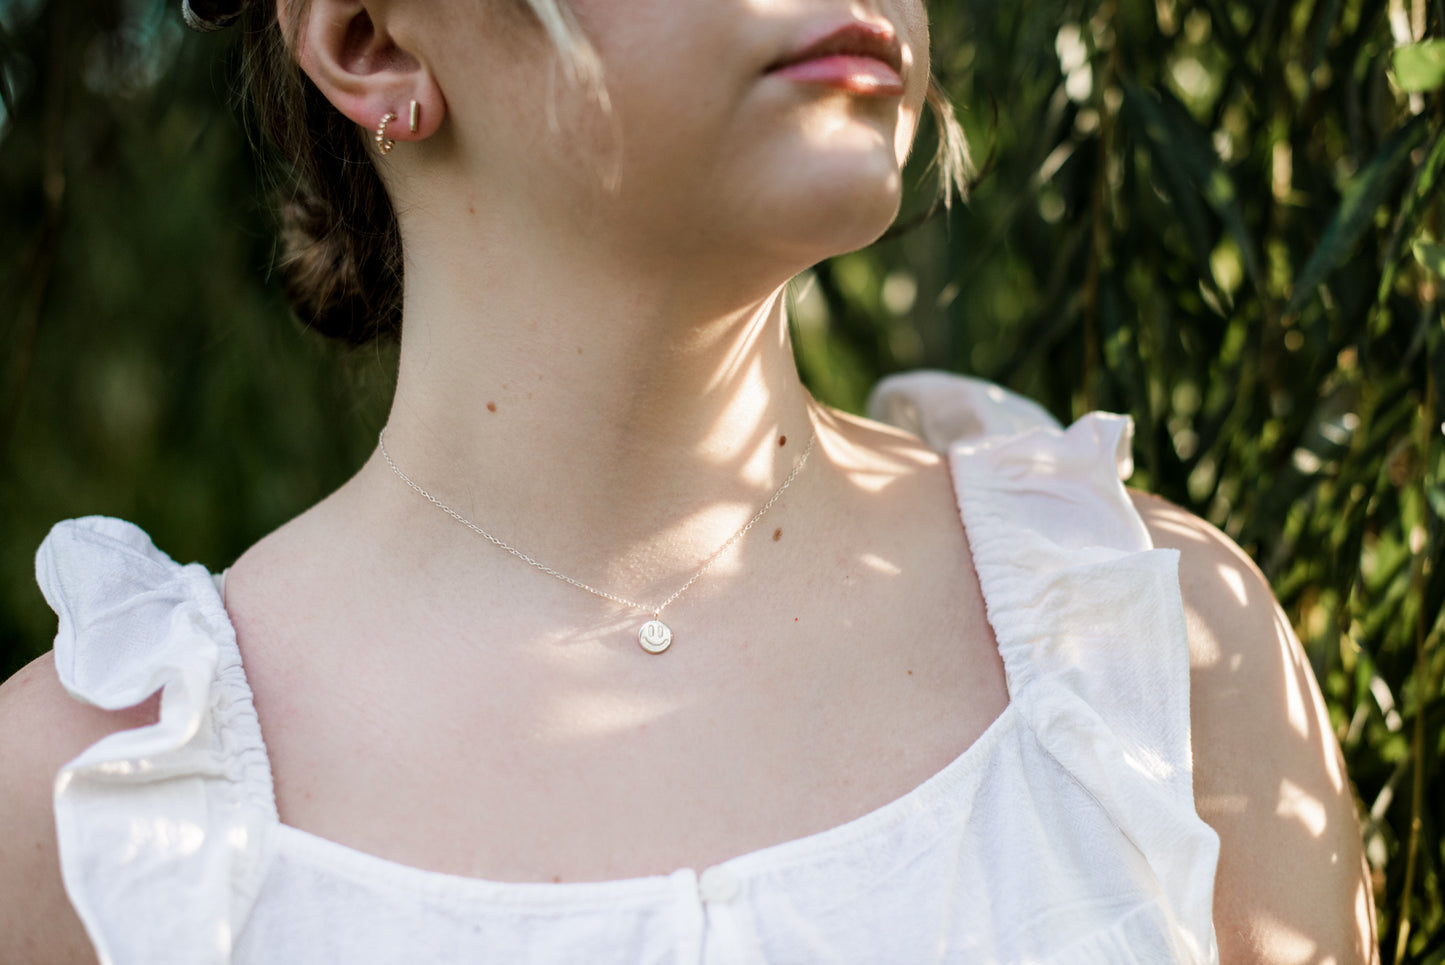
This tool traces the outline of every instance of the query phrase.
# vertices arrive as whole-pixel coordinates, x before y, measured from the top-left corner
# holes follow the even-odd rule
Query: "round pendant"
[[[672,641],[672,632],[667,625],[655,619],[649,621],[642,626],[638,633],[638,639],[642,648],[651,654],[659,654],[668,649]]]

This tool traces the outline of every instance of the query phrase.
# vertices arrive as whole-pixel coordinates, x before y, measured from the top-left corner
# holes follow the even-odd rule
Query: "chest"
[[[1008,703],[997,652],[965,554],[960,565],[920,570],[910,581],[884,567],[848,567],[825,585],[809,584],[807,573],[779,574],[776,599],[704,593],[672,619],[677,639],[667,653],[651,657],[636,645],[635,615],[547,634],[526,605],[440,618],[392,601],[352,622],[342,611],[331,614],[329,635],[304,634],[306,645],[282,646],[274,634],[242,642],[270,757],[282,821],[323,838],[412,867],[502,881],[599,881],[699,868],[845,823],[904,795],[954,760],[978,738]]]

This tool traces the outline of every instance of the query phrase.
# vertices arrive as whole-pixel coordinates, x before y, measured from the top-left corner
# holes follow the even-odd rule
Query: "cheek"
[[[911,105],[905,105],[900,111],[898,126],[895,134],[894,149],[900,168],[906,162],[911,150],[919,119],[919,108]]]
[[[901,165],[908,155],[925,102],[930,78],[929,31],[926,11],[919,0],[898,0],[892,12],[892,18],[906,46],[905,58],[908,63],[908,88],[901,104],[898,126],[895,137],[895,151]]]

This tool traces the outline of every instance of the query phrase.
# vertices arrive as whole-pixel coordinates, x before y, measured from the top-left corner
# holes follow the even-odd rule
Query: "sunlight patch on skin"
[[[897,479],[898,474],[889,472],[871,472],[855,471],[849,474],[849,482],[865,493],[874,494],[881,492]]]
[[[804,132],[811,146],[820,150],[836,150],[841,146],[851,147],[856,145],[864,150],[876,150],[883,136],[871,128],[860,131],[860,126],[850,112],[838,112],[834,111],[814,118]]]
[[[699,542],[699,533],[716,532],[732,533],[739,530],[756,510],[756,506],[740,501],[719,501],[714,504],[680,518],[660,531],[660,539],[642,537],[605,570],[594,585],[606,584],[610,590],[628,596],[627,587],[644,587],[658,576],[653,563],[657,545],[678,548],[680,557],[695,561],[681,579],[689,577],[700,562],[718,549],[716,544]],[[715,577],[735,576],[743,570],[742,541],[738,541],[719,557],[708,571]],[[632,598],[644,603],[657,601],[638,599],[648,593],[644,590],[633,590]],[[663,592],[664,596],[676,587],[670,586]]]
[[[1171,507],[1167,509],[1156,509],[1151,515],[1151,523],[1155,528],[1169,533],[1176,537],[1178,541],[1201,542],[1198,532],[1182,519],[1188,520]]]
[[[1374,946],[1374,915],[1371,898],[1362,879],[1356,887],[1354,907],[1354,919],[1356,923],[1357,931],[1366,947]],[[1372,955],[1368,961],[1377,962],[1377,958]]]
[[[1221,564],[1218,568],[1218,572],[1222,581],[1229,589],[1238,603],[1242,606],[1248,605],[1248,597],[1243,576],[1237,568]]]
[[[1241,815],[1247,812],[1249,805],[1249,799],[1247,795],[1237,794],[1219,794],[1202,796],[1198,799],[1197,808],[1201,815]]]
[[[906,106],[900,110],[899,122],[894,137],[894,149],[900,165],[904,164],[911,153],[918,124],[918,112]],[[926,65],[919,65],[910,45],[905,44],[902,49],[903,77],[911,78],[916,70],[926,69]]]
[[[588,691],[578,689],[553,702],[552,712],[541,717],[547,723],[536,735],[540,740],[563,745],[574,744],[580,740],[593,741],[610,739],[610,735],[626,735],[675,714],[686,701],[642,696],[635,693],[618,694]]]
[[[847,422],[834,415],[822,415],[819,422],[819,447],[828,460],[847,478],[848,484],[865,493],[879,493],[902,477],[910,475],[937,457],[915,449],[917,443],[898,433],[899,444],[895,446],[874,436],[881,443],[872,448],[853,441],[853,434],[846,430]],[[826,447],[821,437],[828,431]],[[897,432],[883,428],[883,432]]]
[[[1254,944],[1262,955],[1262,959],[1282,965],[1333,965],[1335,959],[1331,956],[1321,960],[1315,958],[1319,946],[1313,939],[1284,923],[1260,914],[1253,923]]]
[[[1212,633],[1199,626],[1196,619],[1191,616],[1189,620],[1190,652],[1190,665],[1195,670],[1209,670],[1217,667],[1223,658],[1223,653],[1218,641]],[[1238,653],[1229,658],[1229,667],[1231,671],[1237,670],[1241,657]]]
[[[859,558],[861,563],[871,569],[886,576],[898,576],[902,572],[900,567],[874,553],[869,552],[861,554]]]
[[[1327,815],[1324,803],[1295,783],[1286,778],[1281,780],[1276,811],[1276,816],[1298,820],[1314,838],[1322,837],[1327,825]]]
[[[754,369],[748,374],[755,378],[759,378],[760,357],[755,356],[754,349],[760,339],[776,327],[773,323],[776,318],[781,319],[784,303],[783,296],[786,289],[780,287],[743,321],[740,336],[728,329],[722,329],[710,339],[705,335],[698,336],[707,342],[722,337],[736,337],[735,342],[723,363],[719,365],[711,380],[704,387],[704,392],[735,391],[735,381],[742,361],[752,355]]]
[[[1311,746],[1323,753],[1326,772],[1334,791],[1341,792],[1346,788],[1346,779],[1339,754],[1331,747],[1321,748],[1318,735],[1329,735],[1333,729],[1326,706],[1313,682],[1304,653],[1295,640],[1294,632],[1283,612],[1275,606],[1275,621],[1276,631],[1287,651],[1287,670],[1291,708],[1296,701],[1308,704],[1313,711],[1313,728],[1317,736]],[[1308,735],[1308,728],[1301,733]]]
[[[1287,717],[1290,727],[1302,737],[1308,738],[1310,734],[1309,714],[1305,704],[1302,678],[1292,643],[1292,632],[1277,612],[1276,617],[1276,634],[1279,644],[1284,673]]]

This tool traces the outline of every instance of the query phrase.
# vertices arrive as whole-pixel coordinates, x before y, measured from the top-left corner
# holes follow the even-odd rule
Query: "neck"
[[[719,280],[671,264],[652,272],[637,270],[638,256],[602,263],[529,250],[514,239],[487,247],[480,266],[466,259],[441,257],[408,262],[404,333],[397,392],[388,426],[387,447],[396,463],[421,486],[493,535],[579,579],[605,581],[641,592],[685,576],[750,518],[787,477],[813,433],[812,401],[797,377],[783,313],[781,287],[728,299]],[[414,501],[409,512],[439,514],[374,461],[368,471],[387,476],[388,498]]]

